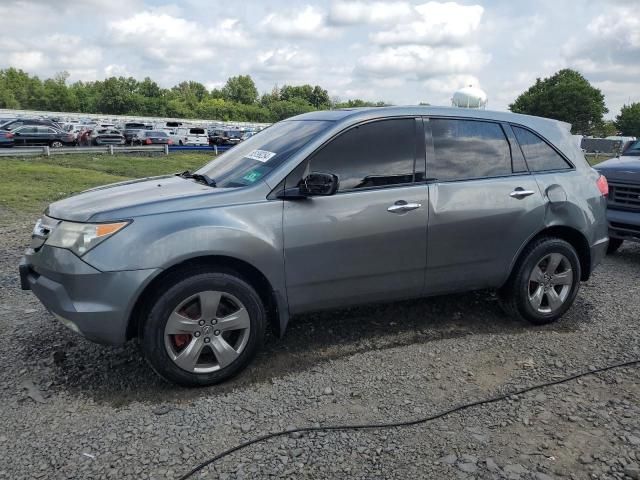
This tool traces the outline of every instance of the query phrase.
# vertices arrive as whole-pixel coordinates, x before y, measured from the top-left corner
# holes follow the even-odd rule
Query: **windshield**
[[[625,151],[624,150],[623,155],[638,156],[640,156],[640,140],[637,140],[629,145]]]
[[[218,157],[196,172],[207,175],[215,180],[218,187],[243,187],[254,183],[267,175],[295,153],[318,134],[327,128],[331,122],[327,121],[297,120],[279,122],[261,131]]]
[[[147,137],[167,137],[168,135],[166,132],[162,131],[147,131],[145,133]]]
[[[204,129],[198,128],[193,128],[189,130],[190,134],[199,135],[204,135],[205,133]]]

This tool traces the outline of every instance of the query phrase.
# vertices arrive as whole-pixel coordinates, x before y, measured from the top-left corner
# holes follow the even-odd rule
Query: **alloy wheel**
[[[563,305],[569,296],[574,282],[573,273],[569,259],[562,254],[558,253],[552,253],[543,257],[536,265],[533,269],[529,278],[528,287],[528,299],[533,309],[540,313],[547,314],[551,314],[559,310]]]
[[[241,355],[247,344],[250,334],[250,318],[247,309],[236,297],[226,292],[214,291],[203,291],[189,297],[177,306],[167,320],[164,333],[164,341],[167,354],[178,367],[191,373],[210,373],[224,368],[230,365]]]

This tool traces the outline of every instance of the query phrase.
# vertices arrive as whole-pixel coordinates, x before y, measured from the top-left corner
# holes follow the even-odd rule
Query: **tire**
[[[181,146],[183,146],[183,143],[181,139],[179,142],[180,147]]]
[[[500,303],[507,314],[520,320],[524,320],[537,325],[542,325],[551,323],[561,318],[572,305],[579,289],[581,274],[581,266],[579,258],[573,246],[567,242],[558,238],[550,237],[544,237],[534,241],[524,249],[519,258],[509,279],[499,292]],[[554,269],[550,274],[546,269]],[[556,269],[552,266],[557,263]]]
[[[624,241],[623,239],[615,238],[611,238],[610,236],[609,243],[607,249],[607,255],[613,254],[613,253],[617,252],[622,245]]]
[[[59,148],[63,147],[63,143],[62,142],[58,140],[55,140],[50,143],[51,148]]]
[[[193,270],[169,278],[159,289],[160,293],[152,304],[142,330],[141,348],[146,359],[153,369],[167,381],[188,387],[210,386],[225,381],[242,371],[251,361],[261,346],[265,333],[266,313],[265,308],[257,292],[236,274]],[[203,309],[203,302],[210,306]]]

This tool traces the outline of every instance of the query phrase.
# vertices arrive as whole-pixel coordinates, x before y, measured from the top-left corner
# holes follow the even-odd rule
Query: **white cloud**
[[[356,1],[335,1],[331,7],[329,17],[330,22],[339,25],[352,25],[361,23],[376,24],[386,24],[410,20],[414,12],[412,7],[407,1],[394,1],[386,2],[376,1],[372,2]]]
[[[315,66],[315,58],[310,54],[295,47],[283,47],[266,51],[260,52],[257,57],[257,62],[253,65],[253,70],[258,72],[274,74],[279,73],[289,73],[311,68]]]
[[[36,71],[48,65],[48,61],[43,52],[41,51],[32,50],[30,51],[24,51],[11,53],[8,58],[9,65],[31,72]]]
[[[272,13],[266,16],[261,23],[263,30],[267,33],[281,37],[290,38],[324,38],[336,33],[332,28],[327,25],[327,19],[325,14],[319,9],[308,4],[304,9],[295,14],[283,13]]]
[[[419,45],[408,45],[396,47],[386,47],[377,52],[372,53],[361,58],[358,63],[358,71],[368,74],[384,77],[391,77],[402,76],[412,78],[425,79],[443,74],[462,73],[480,68],[490,60],[490,56],[482,52],[481,48],[474,46],[463,48],[442,48]]]
[[[373,42],[384,45],[419,44],[433,45],[440,44],[463,44],[471,34],[477,30],[480,24],[484,10],[483,6],[477,5],[466,6],[453,2],[442,3],[438,2],[428,2],[414,7],[415,13],[414,20],[406,23],[400,23],[388,30],[375,33],[370,36]]]
[[[476,87],[481,87],[479,79],[476,76],[467,74],[454,74],[452,75],[446,75],[432,78],[425,80],[422,84],[429,90],[434,92],[448,94],[450,95],[458,89],[462,87],[472,85]]]
[[[154,60],[169,63],[190,63],[209,60],[215,57],[216,51],[215,47],[246,47],[252,43],[237,19],[223,19],[217,21],[215,28],[206,28],[198,22],[174,17],[164,13],[155,13],[147,11],[138,13],[128,18],[109,22],[108,29],[111,41],[116,44],[131,47],[132,51],[142,53]]]

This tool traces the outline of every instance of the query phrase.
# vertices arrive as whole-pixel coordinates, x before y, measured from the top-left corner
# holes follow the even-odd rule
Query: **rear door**
[[[15,143],[18,145],[31,146],[39,145],[38,141],[37,126],[32,125],[28,125],[23,127],[16,131],[17,135],[13,138],[20,141]]]
[[[520,249],[544,224],[545,202],[534,177],[528,170],[509,125],[482,120],[447,118],[431,118],[426,122],[427,156],[427,177],[432,178],[429,188],[429,200],[428,255],[425,288],[428,293],[439,293],[500,286],[507,278],[512,264]]]
[[[340,178],[339,192],[332,196],[284,201],[283,222],[285,265],[288,299],[291,312],[416,296],[422,294],[426,261],[426,241],[428,189],[424,181],[424,149],[422,119],[398,118],[370,122],[349,129],[332,140],[295,169],[286,179],[286,188],[295,187],[308,172],[334,173]]]

